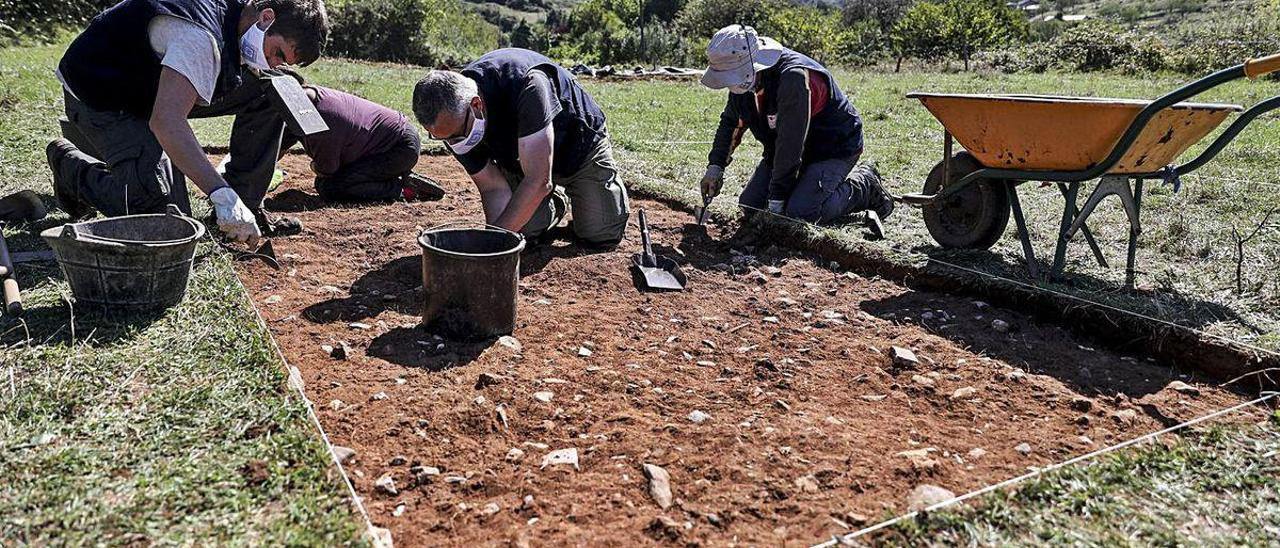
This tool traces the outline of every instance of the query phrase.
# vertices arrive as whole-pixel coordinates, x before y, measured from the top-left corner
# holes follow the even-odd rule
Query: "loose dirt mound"
[[[356,449],[348,468],[376,523],[392,530],[398,545],[546,544],[727,543],[808,544],[907,507],[907,494],[919,484],[935,484],[960,493],[1238,401],[1238,396],[1178,376],[1192,385],[1175,391],[1171,369],[1095,349],[1059,329],[965,299],[912,292],[897,285],[825,268],[774,246],[749,247],[725,231],[683,226],[690,216],[644,200],[659,252],[678,258],[691,282],[687,293],[638,293],[627,267],[638,242],[634,225],[619,251],[589,253],[562,241],[525,252],[515,340],[468,345],[439,340],[417,327],[421,279],[417,231],[440,222],[482,218],[478,194],[452,159],[423,157],[418,171],[436,177],[452,192],[443,202],[326,208],[314,195],[305,156],[289,156],[284,163],[289,175],[267,206],[297,213],[308,226],[305,234],[274,242],[284,267],[279,273],[255,262],[242,263],[242,276],[289,362],[300,369],[334,443]],[[669,473],[674,502],[664,512],[650,495],[643,464],[659,465]],[[549,452],[576,448],[579,465],[542,465]],[[892,346],[913,350],[920,363],[894,365]],[[349,346],[345,359],[331,358],[321,345]],[[393,481],[395,494],[375,485],[384,475]]]

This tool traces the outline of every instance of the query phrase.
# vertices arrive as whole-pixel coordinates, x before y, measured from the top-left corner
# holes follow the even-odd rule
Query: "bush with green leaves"
[[[993,54],[989,61],[994,66],[1008,72],[1043,72],[1049,70],[1084,72],[1114,70],[1127,73],[1152,72],[1166,69],[1169,50],[1160,42],[1136,30],[1125,30],[1111,24],[1099,21],[1089,21],[1069,28],[1050,41]]]
[[[941,2],[920,2],[907,11],[894,26],[891,37],[895,52],[900,58],[907,57],[931,61],[955,56],[963,61],[966,71],[970,66],[970,59],[977,52],[1025,41],[1030,33],[1026,18],[999,0],[946,0]]]
[[[0,0],[0,46],[49,41],[55,38],[60,32],[79,31],[87,21],[120,0]]]
[[[329,3],[331,30],[327,55],[380,61],[400,62],[431,66],[442,65],[459,66],[499,46],[499,30],[465,7],[457,0],[346,0]]]

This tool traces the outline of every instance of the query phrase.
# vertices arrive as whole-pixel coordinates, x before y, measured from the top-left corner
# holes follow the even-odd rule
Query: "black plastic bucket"
[[[428,331],[453,339],[473,341],[509,334],[513,331],[515,324],[520,253],[525,248],[525,240],[521,234],[490,226],[479,228],[445,225],[425,230],[417,239],[423,251],[422,259],[424,296],[423,323]]]

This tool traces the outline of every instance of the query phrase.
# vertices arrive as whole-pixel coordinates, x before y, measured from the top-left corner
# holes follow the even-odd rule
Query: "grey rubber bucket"
[[[515,324],[520,255],[525,246],[524,237],[518,233],[488,225],[473,226],[454,223],[427,229],[420,234],[418,240],[423,251],[422,270],[424,292],[423,323],[428,331],[456,340],[475,341],[512,333]]]
[[[45,230],[40,234],[51,246],[69,284],[77,308],[106,314],[155,312],[174,305],[183,299],[192,267],[197,241],[206,234],[204,224],[180,213],[171,205],[168,213],[124,216],[63,225]]]

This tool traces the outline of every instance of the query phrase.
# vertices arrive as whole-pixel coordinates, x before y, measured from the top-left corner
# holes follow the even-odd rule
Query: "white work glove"
[[[247,244],[252,247],[256,247],[261,234],[252,211],[247,207],[235,191],[229,187],[223,187],[211,193],[209,197],[214,207],[219,229],[233,240]]]
[[[768,200],[768,208],[769,212],[780,215],[782,215],[784,210],[785,204],[785,200]]]
[[[701,192],[704,203],[708,202],[713,198],[719,194],[723,183],[723,175],[724,167],[715,165],[708,165],[701,181]]]

